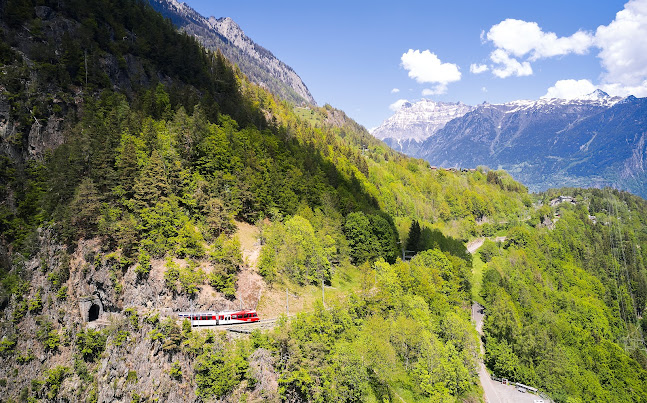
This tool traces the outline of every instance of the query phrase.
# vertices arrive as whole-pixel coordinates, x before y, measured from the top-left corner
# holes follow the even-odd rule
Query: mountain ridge
[[[423,140],[409,138],[393,141],[398,136],[407,137],[407,120],[398,127],[391,127],[393,137],[382,139],[388,144],[411,156],[425,159],[433,165],[452,167],[475,167],[480,165],[506,170],[534,191],[563,186],[600,187],[609,186],[633,192],[643,197],[647,196],[647,190],[643,184],[647,165],[646,152],[643,138],[647,125],[643,117],[647,112],[644,99],[633,97],[612,97],[599,90],[574,99],[542,98],[535,100],[521,100],[498,104],[482,103],[464,114],[450,120]],[[424,119],[411,119],[418,125],[425,126]],[[435,127],[436,122],[430,122],[429,127]],[[399,111],[386,121],[398,115]]]
[[[170,19],[176,27],[197,38],[206,49],[213,50],[220,50],[226,57],[240,68],[243,73],[249,77],[251,81],[266,88],[281,98],[297,105],[307,104],[316,106],[316,102],[303,81],[292,68],[274,56],[272,52],[254,42],[251,38],[245,35],[244,31],[229,17],[216,18],[212,16],[207,18],[203,16],[185,3],[181,3],[175,0],[148,0],[149,4],[166,18]]]

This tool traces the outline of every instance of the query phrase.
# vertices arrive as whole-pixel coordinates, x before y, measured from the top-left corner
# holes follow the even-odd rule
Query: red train
[[[204,312],[181,312],[178,314],[180,318],[185,318],[191,321],[192,326],[209,326],[220,325],[239,324],[257,322],[260,320],[255,310],[240,310],[236,311]]]

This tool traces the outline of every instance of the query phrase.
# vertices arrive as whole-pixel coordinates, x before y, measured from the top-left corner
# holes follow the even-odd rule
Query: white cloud
[[[392,94],[399,93],[400,91],[401,90],[397,88],[393,88],[391,91]]]
[[[602,90],[613,96],[623,96],[633,95],[637,97],[647,97],[647,79],[642,82],[636,85],[627,85],[619,83],[613,83],[601,84],[600,87]]]
[[[614,21],[606,26],[598,26],[596,33],[596,44],[601,50],[598,56],[605,71],[602,77],[604,84],[613,91],[625,93],[629,90],[634,91],[633,95],[646,94],[647,90],[647,39],[647,0],[633,0],[624,5],[624,9],[618,12]]]
[[[580,54],[585,54],[594,43],[594,37],[590,32],[579,31],[568,37],[558,37],[554,32],[544,32],[536,22],[529,22],[513,19],[507,19],[495,25],[487,32],[487,39],[493,42],[498,49],[503,49],[509,54],[518,57],[529,55],[530,61],[573,53]]]
[[[578,80],[568,79],[566,80],[560,80],[556,82],[554,86],[550,87],[547,92],[542,98],[552,98],[571,99],[580,97],[591,93],[596,90],[596,86],[594,86],[590,80],[584,79]]]
[[[487,88],[486,87],[482,87],[481,90],[482,92],[487,93]]]
[[[530,63],[526,61],[522,62],[510,57],[506,51],[502,49],[497,49],[490,54],[490,59],[498,66],[492,68],[492,73],[500,78],[506,78],[510,76],[527,76],[532,75],[533,71]]]
[[[408,100],[404,99],[400,99],[398,100],[390,105],[389,104],[389,109],[390,109],[395,112],[396,111],[397,111],[406,103],[408,103]]]
[[[432,89],[426,88],[422,90],[422,96],[427,96],[443,94],[446,90],[446,87],[443,88],[439,86],[436,86],[438,87]]]
[[[484,72],[488,70],[489,69],[487,65],[483,64],[471,64],[470,67],[470,72],[474,74],[479,74]]]
[[[495,46],[495,50],[490,54],[490,58],[495,65],[489,67],[493,74],[501,78],[528,75],[532,74],[531,62],[544,58],[573,54],[584,54],[593,48],[599,49],[598,57],[603,71],[600,77],[600,82],[596,85],[587,80],[561,80],[548,90],[546,96],[570,97],[583,91],[591,92],[597,87],[613,96],[647,96],[647,28],[647,0],[629,0],[609,24],[599,26],[594,33],[580,30],[569,36],[558,37],[554,32],[544,32],[537,23],[513,19],[506,19],[491,27],[487,33],[481,32],[481,41],[487,40]],[[469,70],[473,72],[478,66],[472,65]]]
[[[433,90],[437,94],[441,94],[447,91],[447,84],[461,80],[461,74],[457,65],[450,63],[444,63],[433,53],[428,50],[422,51],[409,49],[409,52],[403,54],[401,58],[402,65],[408,72],[408,76],[420,83],[426,83],[437,84]]]

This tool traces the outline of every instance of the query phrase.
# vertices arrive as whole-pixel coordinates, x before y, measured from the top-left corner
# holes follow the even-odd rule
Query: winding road
[[[484,364],[483,360],[479,360],[479,378],[484,391],[484,395],[486,403],[546,403],[551,402],[549,399],[543,398],[533,394],[521,392],[511,385],[505,385],[492,379]],[[476,329],[479,334],[479,343],[481,354],[484,355],[485,351],[482,341],[483,331],[484,307],[478,303],[474,302],[472,306],[472,318]],[[477,250],[483,245],[485,238],[478,238],[466,244],[468,251],[473,254]],[[504,242],[507,237],[497,237],[494,242]]]

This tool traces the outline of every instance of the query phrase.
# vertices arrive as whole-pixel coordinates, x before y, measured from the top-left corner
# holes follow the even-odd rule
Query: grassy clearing
[[[318,112],[314,110],[309,108],[304,108],[298,107],[294,109],[295,114],[301,119],[311,124],[311,125],[316,126],[322,123],[321,116]]]
[[[292,315],[301,312],[312,310],[316,300],[321,300],[322,296],[321,284],[313,285],[300,286],[284,278],[268,286],[261,298],[258,308],[259,316],[266,318],[273,318],[286,313],[286,288],[289,307],[289,314]],[[339,267],[334,274],[330,286],[326,285],[324,288],[324,296],[327,305],[337,301],[345,299],[351,293],[361,289],[363,276],[359,268],[349,265]]]

